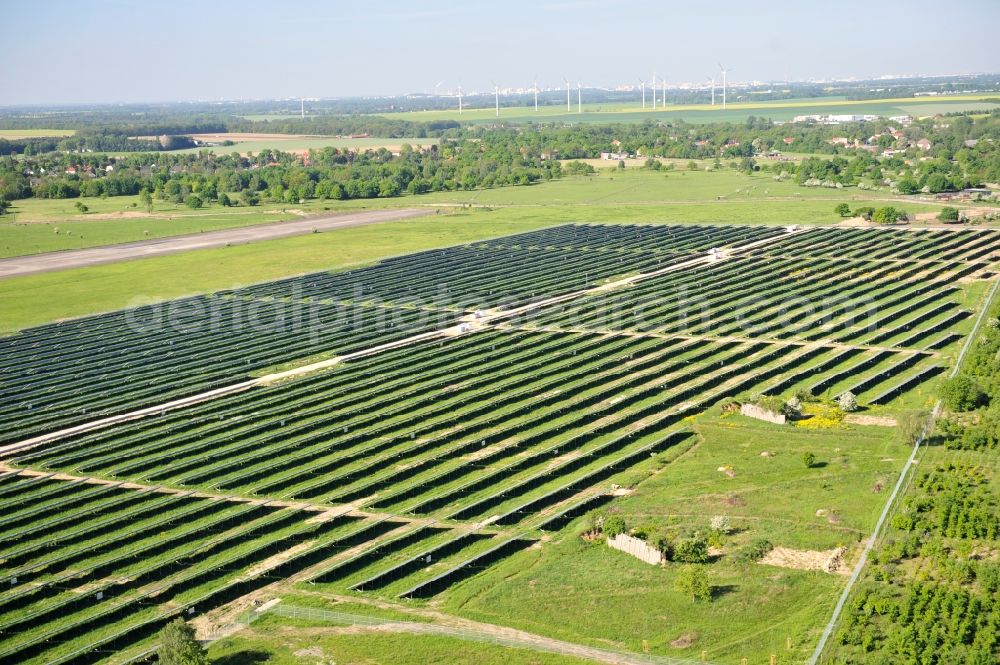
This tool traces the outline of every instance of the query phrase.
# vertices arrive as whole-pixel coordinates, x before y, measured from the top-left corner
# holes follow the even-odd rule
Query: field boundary
[[[880,537],[885,522],[894,505],[902,487],[912,476],[909,471],[915,464],[916,458],[940,411],[942,401],[938,400],[933,408],[929,421],[915,443],[895,485],[883,508],[878,520],[840,597],[813,653],[808,661],[808,665],[817,664],[838,622],[848,599],[867,562],[868,555]],[[996,279],[988,293],[972,329],[967,337],[952,369],[947,378],[955,378],[993,302],[1000,287],[1000,279]]]

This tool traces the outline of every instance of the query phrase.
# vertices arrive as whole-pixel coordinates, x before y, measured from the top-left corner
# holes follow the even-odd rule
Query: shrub
[[[943,207],[937,218],[942,221],[959,221],[960,217],[959,210],[953,207]]]
[[[644,168],[656,171],[661,170],[663,166],[661,162],[657,159],[649,158],[644,163]]]
[[[852,214],[856,217],[860,217],[870,222],[875,211],[874,207],[863,206],[865,207],[860,207],[854,210]]]
[[[704,563],[709,560],[707,538],[700,536],[693,537],[679,540],[674,543],[672,560],[687,563]]]
[[[881,224],[891,224],[906,219],[906,213],[891,206],[887,206],[876,209],[872,215],[871,220],[876,223]]]
[[[858,410],[858,406],[857,397],[850,391],[846,391],[837,397],[836,401],[840,409],[845,412],[854,412]]]
[[[79,201],[75,202],[75,208],[82,214],[86,214],[89,210],[88,206]]]
[[[706,600],[710,601],[712,597],[712,588],[708,580],[707,574],[705,570],[696,566],[686,566],[679,571],[675,582],[675,589],[679,592],[691,597],[692,601]]]
[[[850,206],[846,203],[841,203],[835,207],[835,213],[842,217],[849,217],[851,213]]]
[[[722,414],[738,413],[742,405],[736,398],[730,397],[724,397],[717,402],[718,405]]]
[[[712,516],[710,524],[712,530],[724,534],[728,534],[732,532],[732,527],[728,516],[722,515]]]
[[[604,535],[609,538],[613,538],[619,534],[628,532],[628,527],[623,517],[616,514],[605,516],[601,524],[601,528]]]
[[[589,175],[595,173],[595,169],[591,165],[581,161],[575,160],[567,163],[561,168],[567,175]]]
[[[196,209],[200,209],[203,205],[203,200],[197,195],[192,194],[187,198],[186,204],[189,208]]]
[[[756,562],[760,560],[769,552],[773,549],[773,545],[768,539],[759,538],[754,540],[736,554],[736,559],[741,562],[748,563]]]
[[[965,374],[960,374],[943,382],[940,389],[940,395],[946,406],[952,411],[967,411],[983,405],[986,401],[986,394],[975,380]]]
[[[814,454],[810,452],[804,452],[802,458],[803,462],[806,468],[810,468],[816,463],[816,458]]]

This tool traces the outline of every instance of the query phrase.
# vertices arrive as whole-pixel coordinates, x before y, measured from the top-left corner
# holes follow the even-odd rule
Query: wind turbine
[[[563,77],[566,84],[566,88],[567,112],[571,112],[570,89],[570,83],[568,78]]]
[[[715,85],[716,81],[714,76],[706,78],[711,82],[711,105],[714,106],[715,104]]]
[[[305,116],[304,113],[304,98],[300,98],[301,110],[301,117],[303,120]]]
[[[493,83],[495,90],[496,117],[499,117],[499,87],[494,81]]]
[[[645,82],[640,77],[639,80],[641,85],[642,105],[642,109],[646,108],[645,86]]]
[[[462,97],[463,93],[461,84],[459,82],[457,92],[458,96],[459,110],[460,116],[463,110]]]
[[[534,90],[533,88],[534,95],[534,109],[537,114],[538,108],[538,88],[537,77],[534,83]]]
[[[727,78],[727,74],[729,70],[727,70],[722,66],[721,62],[718,62],[718,65],[722,74],[722,108],[725,109],[726,107],[726,100]]]
[[[655,112],[656,106],[656,73],[654,70],[651,84],[652,94],[653,92],[652,99],[652,108]]]
[[[577,85],[578,89],[578,113],[582,113],[582,85],[579,81]]]

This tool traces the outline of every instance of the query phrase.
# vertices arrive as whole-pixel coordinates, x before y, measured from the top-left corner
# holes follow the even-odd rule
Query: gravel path
[[[237,245],[307,234],[317,230],[321,231],[408,219],[429,214],[431,210],[415,209],[393,209],[368,211],[308,218],[193,234],[74,250],[69,250],[0,259],[0,279],[52,271],[83,267],[195,250]]]

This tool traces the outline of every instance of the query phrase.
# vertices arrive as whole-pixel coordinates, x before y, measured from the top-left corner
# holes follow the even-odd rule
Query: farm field
[[[288,366],[466,322],[418,342],[340,363],[323,371],[4,454],[0,465],[0,661],[90,662],[110,653],[140,653],[158,628],[175,616],[216,620],[233,601],[274,597],[297,587],[337,599],[377,600],[393,607],[441,611],[595,646],[649,652],[732,663],[776,653],[802,663],[845,580],[839,575],[740,562],[736,554],[759,536],[798,550],[823,550],[845,544],[849,560],[882,506],[881,489],[897,475],[907,450],[891,429],[814,418],[781,427],[717,413],[726,396],[812,394],[817,410],[844,389],[856,392],[868,415],[887,417],[928,404],[930,391],[966,339],[1000,259],[1000,232],[992,230],[921,230],[809,227],[790,233],[780,226],[571,224],[405,255],[344,272],[321,272],[33,329],[0,340],[0,386],[6,442],[239,380],[274,365]],[[695,530],[724,509],[739,528],[719,546],[709,570],[720,597],[696,607],[672,590],[677,570],[650,566],[578,536],[586,529],[578,517],[599,504],[633,520]],[[805,451],[815,451],[818,465],[802,465]]]
[[[541,106],[536,114],[533,107],[501,107],[498,120],[490,97],[488,106],[481,108],[465,108],[461,115],[457,109],[444,111],[421,111],[382,114],[388,117],[416,120],[457,120],[487,124],[499,122],[586,122],[597,123],[681,120],[692,123],[723,122],[742,122],[752,115],[778,121],[789,121],[798,115],[831,113],[836,114],[909,115],[917,117],[960,111],[988,111],[997,107],[996,95],[959,95],[944,97],[903,98],[857,101],[842,99],[808,99],[752,102],[733,101],[723,110],[720,102],[714,108],[707,104],[669,105],[665,110],[659,106],[655,112],[649,103],[643,110],[640,102],[592,104],[583,103],[583,113],[578,113],[575,94],[568,113],[563,105]]]
[[[35,128],[33,129],[0,129],[0,139],[5,139],[12,140],[28,138],[49,137],[60,137],[71,136],[75,134],[75,130],[69,129],[57,129]]]
[[[312,149],[320,149],[328,147],[352,150],[363,150],[383,148],[397,152],[404,143],[414,147],[434,145],[438,143],[438,138],[418,137],[386,138],[375,137],[361,138],[347,138],[276,134],[224,134],[193,134],[191,138],[208,142],[220,142],[231,139],[235,144],[231,146],[202,146],[172,152],[179,154],[196,154],[202,151],[226,154],[237,152],[241,154],[256,153],[266,150],[278,150],[295,153],[305,153]]]
[[[639,169],[604,170],[593,176],[572,176],[531,186],[399,196],[394,198],[339,201],[310,200],[298,205],[266,203],[252,208],[212,206],[197,210],[159,200],[148,213],[135,196],[80,198],[91,210],[80,215],[71,199],[28,199],[16,201],[0,226],[0,257],[95,246],[291,219],[301,215],[369,208],[426,206],[446,210],[465,207],[518,208],[504,213],[507,219],[543,218],[554,224],[577,221],[597,222],[612,219],[622,222],[813,223],[829,223],[838,220],[832,208],[841,201],[886,201],[895,198],[887,192],[871,192],[854,189],[836,190],[800,187],[791,182],[776,182],[768,175],[748,175],[729,170],[714,172],[678,170],[670,172],[652,172]],[[913,200],[902,204],[914,212],[938,210],[938,206]]]

